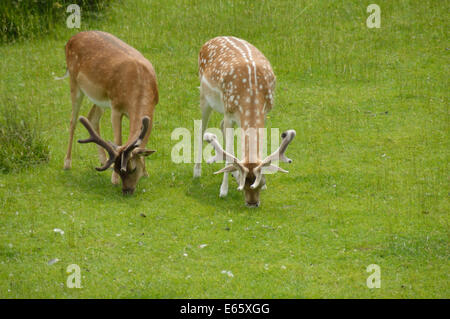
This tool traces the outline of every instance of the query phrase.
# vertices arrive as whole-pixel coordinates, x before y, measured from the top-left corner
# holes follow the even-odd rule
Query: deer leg
[[[202,112],[202,133],[200,137],[194,136],[194,138],[198,139],[198,148],[196,156],[196,162],[194,166],[194,177],[200,177],[201,175],[201,165],[203,149],[203,136],[207,128],[208,123],[212,110],[203,94],[201,93],[200,101],[200,105]]]
[[[232,155],[234,155],[234,145],[232,142],[231,145],[227,144],[226,128],[225,130],[224,127],[224,120],[222,120],[220,126],[222,133],[224,141],[224,146],[225,144],[226,151]],[[238,184],[239,184],[239,171],[236,170],[236,171],[231,172],[231,174],[235,179]],[[230,138],[232,138],[234,143],[234,135],[230,136]],[[232,125],[232,122],[229,123]]]
[[[92,125],[94,129],[99,135],[100,137],[100,121],[101,117],[103,114],[103,109],[100,107],[94,104],[90,111],[88,115],[88,119],[89,121]],[[104,148],[100,146],[98,146],[98,151],[99,159],[102,165],[104,165],[107,161],[106,154]]]
[[[139,159],[142,161],[143,173],[143,177],[149,177],[148,171],[146,170],[146,166],[145,159],[146,158],[142,157]]]
[[[72,115],[70,123],[69,140],[67,151],[64,162],[64,169],[71,169],[72,153],[72,149],[74,132],[78,121],[78,116],[84,95],[83,93],[71,78],[70,84],[71,88]]]
[[[230,138],[226,138],[227,134],[227,130],[228,128],[232,128],[232,121],[225,115],[224,119],[221,124],[221,128],[223,133],[225,148],[226,151],[231,154],[234,155],[234,140],[233,135],[230,134]],[[227,196],[228,190],[228,172],[224,172],[223,180],[220,188],[220,192],[219,197],[223,197]],[[227,157],[226,164],[227,165],[231,163],[232,162],[230,162]]]
[[[122,126],[121,126],[123,114],[121,112],[113,110],[112,108],[111,116],[112,126],[114,134],[114,143],[118,146],[122,145]],[[111,178],[111,182],[115,185],[119,183],[120,176],[114,170]]]

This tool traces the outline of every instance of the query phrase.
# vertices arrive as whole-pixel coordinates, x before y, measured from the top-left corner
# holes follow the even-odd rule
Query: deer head
[[[144,157],[148,156],[155,152],[154,150],[150,150],[140,147],[142,141],[148,130],[150,119],[146,116],[142,118],[142,126],[140,134],[130,145],[118,146],[111,142],[103,140],[96,132],[87,118],[81,116],[79,120],[87,130],[91,136],[88,139],[78,140],[78,143],[90,143],[92,142],[104,148],[107,152],[109,157],[106,163],[100,167],[96,167],[96,171],[104,171],[114,164],[114,169],[120,176],[122,183],[122,191],[124,195],[132,195],[139,180],[144,175],[145,167]]]
[[[239,185],[237,189],[244,192],[245,201],[247,206],[252,207],[258,207],[260,202],[259,198],[261,189],[265,189],[266,186],[264,174],[270,171],[287,173],[289,172],[271,163],[274,161],[279,160],[289,163],[293,161],[285,156],[285,152],[290,142],[292,141],[296,134],[295,130],[289,130],[281,134],[282,140],[280,147],[274,152],[263,160],[259,160],[255,163],[247,161],[241,161],[233,155],[224,150],[218,141],[216,135],[209,133],[204,133],[204,140],[210,143],[216,151],[216,155],[208,160],[207,163],[211,163],[225,159],[231,163],[213,174],[236,171],[239,173],[238,182]]]

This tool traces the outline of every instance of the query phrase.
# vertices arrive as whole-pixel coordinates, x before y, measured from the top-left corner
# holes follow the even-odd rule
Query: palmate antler
[[[239,185],[238,190],[243,190],[245,183],[246,177],[249,171],[245,166],[241,164],[239,160],[233,155],[225,151],[219,143],[215,134],[209,133],[204,133],[204,140],[208,142],[212,145],[216,152],[215,156],[207,160],[208,164],[221,160],[225,157],[227,162],[232,162],[222,169],[213,174],[216,174],[238,170],[240,171],[239,178]]]
[[[90,135],[89,139],[79,140],[78,139],[78,143],[89,143],[93,142],[102,147],[107,151],[109,155],[109,160],[101,167],[95,169],[99,171],[103,171],[109,168],[115,161],[117,157],[120,153],[121,159],[121,171],[126,173],[127,164],[129,160],[134,149],[138,148],[142,143],[142,141],[147,132],[149,126],[150,120],[148,116],[143,117],[142,122],[142,126],[141,131],[137,139],[134,141],[123,150],[119,150],[119,147],[111,142],[103,139],[96,133],[88,119],[80,115],[79,120],[85,127],[88,131]]]
[[[289,130],[281,134],[282,140],[281,144],[277,150],[267,157],[257,166],[253,170],[255,177],[255,182],[250,186],[253,190],[258,187],[261,181],[264,172],[271,171],[280,171],[285,173],[289,172],[275,165],[271,164],[272,161],[280,160],[284,162],[290,163],[293,161],[285,156],[285,152],[290,142],[292,141],[296,134],[295,130]],[[231,172],[236,170],[240,171],[238,190],[243,190],[246,178],[249,171],[237,158],[223,149],[217,140],[216,135],[209,133],[205,133],[204,140],[209,142],[214,148],[217,154],[206,162],[211,163],[221,160],[225,157],[231,164],[216,172],[213,174],[217,174],[225,172]]]
[[[267,157],[256,167],[255,167],[253,171],[256,177],[254,183],[250,187],[253,189],[257,188],[260,184],[263,173],[263,169],[266,171],[280,171],[285,173],[289,172],[275,165],[271,164],[272,161],[280,160],[289,163],[293,161],[285,156],[285,152],[289,144],[293,139],[296,135],[296,130],[289,130],[281,134],[282,140],[281,144],[277,150]]]
[[[96,171],[103,171],[109,168],[114,162],[118,154],[116,150],[117,146],[111,142],[108,142],[102,139],[95,131],[91,125],[88,119],[80,115],[79,120],[85,127],[91,136],[87,139],[82,140],[78,140],[78,143],[89,143],[93,142],[102,147],[108,152],[109,158],[107,162],[101,167],[96,167]]]
[[[126,172],[127,165],[128,161],[130,158],[133,150],[140,146],[148,130],[149,126],[150,120],[148,116],[144,116],[142,120],[142,126],[141,131],[137,139],[132,143],[124,149],[121,155],[121,170],[122,172]]]

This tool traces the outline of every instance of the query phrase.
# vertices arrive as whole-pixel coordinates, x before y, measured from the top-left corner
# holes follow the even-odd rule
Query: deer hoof
[[[112,184],[116,185],[119,184],[119,177],[117,173],[113,172],[111,179]]]
[[[195,165],[194,168],[194,170],[193,174],[194,178],[201,177],[201,166],[199,166]]]
[[[228,190],[228,185],[225,187],[223,187],[223,184],[220,189],[220,192],[219,197],[221,197],[222,198],[227,196]]]
[[[71,159],[65,159],[64,162],[64,169],[67,170],[71,169]]]

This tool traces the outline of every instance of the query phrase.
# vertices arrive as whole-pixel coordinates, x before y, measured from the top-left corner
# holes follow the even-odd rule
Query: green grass
[[[39,125],[34,117],[25,116],[25,109],[20,107],[10,100],[0,100],[0,173],[7,173],[13,171],[17,171],[30,166],[46,162],[49,160],[49,148],[48,144],[42,137]]]
[[[22,39],[34,39],[38,38],[44,34],[48,34],[63,21],[68,15],[66,10],[68,5],[73,4],[78,4],[82,9],[82,15],[93,18],[102,16],[101,10],[107,6],[109,0],[9,0],[0,2],[0,43],[14,42]]]
[[[147,160],[150,177],[140,181],[135,195],[126,199],[110,181],[110,172],[96,173],[97,153],[94,145],[74,145],[72,171],[62,170],[71,111],[68,82],[52,80],[65,72],[64,44],[77,30],[66,29],[64,18],[49,36],[0,47],[0,96],[13,99],[31,117],[39,119],[50,150],[50,163],[0,175],[0,297],[5,298],[313,298],[449,298],[449,130],[448,95],[449,81],[449,1],[377,1],[381,8],[381,29],[367,29],[367,1],[144,1],[114,1],[100,20],[82,19],[82,29],[99,29],[111,32],[141,51],[155,65],[160,89],[160,103],[156,106],[154,127],[148,146],[158,151]],[[198,181],[192,178],[193,164],[173,164],[169,158],[176,141],[170,140],[171,131],[179,126],[193,130],[193,119],[200,119],[197,68],[197,54],[202,44],[216,35],[233,35],[246,39],[260,49],[271,62],[277,77],[276,103],[266,126],[298,131],[286,154],[295,161],[287,167],[289,174],[269,175],[260,209],[247,209],[233,180],[227,199],[218,198],[221,176],[211,174],[222,165],[203,165],[203,176]],[[66,267],[72,263],[81,266],[82,289],[66,288]],[[366,288],[366,267],[372,263],[381,266],[381,289]],[[103,136],[112,140],[109,110],[102,120]],[[217,128],[222,118],[214,113],[211,124]],[[79,125],[75,139],[87,136]],[[85,101],[81,114],[86,115],[90,105]],[[64,229],[64,236],[54,232],[54,227]],[[222,270],[231,271],[235,277],[228,277]],[[55,257],[59,262],[47,265]]]

